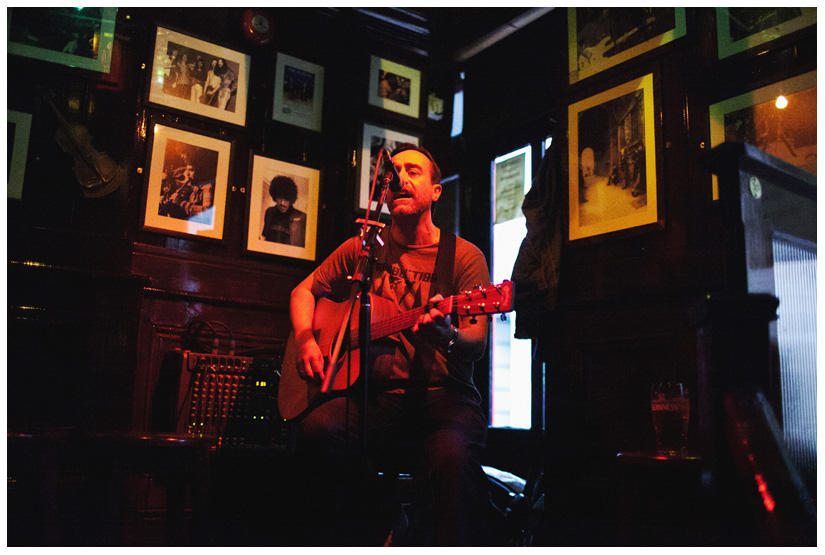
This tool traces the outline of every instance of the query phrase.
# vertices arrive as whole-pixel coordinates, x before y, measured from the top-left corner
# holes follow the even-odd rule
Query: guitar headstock
[[[491,315],[499,313],[504,313],[512,311],[512,281],[506,280],[499,284],[476,288],[453,296],[454,306],[454,313],[460,316]]]

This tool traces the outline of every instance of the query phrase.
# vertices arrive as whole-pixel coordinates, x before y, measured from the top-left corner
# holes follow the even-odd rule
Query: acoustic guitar
[[[322,298],[317,303],[313,321],[313,334],[324,356],[325,368],[328,368],[343,320],[350,313],[349,331],[343,339],[343,348],[336,364],[338,371],[329,393],[321,392],[321,385],[303,379],[297,374],[295,335],[291,333],[284,352],[279,385],[278,402],[280,414],[285,420],[294,420],[335,394],[339,394],[352,386],[358,378],[360,369],[359,344],[358,300],[351,313],[347,302],[338,303]],[[443,313],[455,316],[488,316],[512,311],[512,282],[505,280],[501,284],[478,288],[455,295],[435,303],[434,307]],[[412,327],[431,305],[400,313],[393,303],[380,297],[371,296],[370,342],[387,337]]]

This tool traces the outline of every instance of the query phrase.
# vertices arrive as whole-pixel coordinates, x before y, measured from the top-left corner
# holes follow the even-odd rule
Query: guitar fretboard
[[[434,304],[419,307],[371,322],[370,340],[377,340],[412,327],[425,312],[435,308],[444,314],[456,313],[461,316],[480,315],[491,315],[497,313],[509,312],[511,308],[511,285],[508,280],[499,285],[467,291],[444,299]],[[359,327],[354,325],[344,338],[343,342],[350,350],[359,348]],[[334,337],[329,343],[321,346],[323,351],[329,348],[334,341]]]
[[[426,307],[419,307],[403,312],[391,317],[375,322],[371,322],[371,326],[370,341],[377,340],[412,327],[423,314],[433,306],[431,304]],[[347,341],[350,349],[358,349],[360,340],[359,328],[355,327],[349,332]],[[451,297],[441,301],[434,305],[440,312],[447,314],[451,312],[451,308],[457,297]]]

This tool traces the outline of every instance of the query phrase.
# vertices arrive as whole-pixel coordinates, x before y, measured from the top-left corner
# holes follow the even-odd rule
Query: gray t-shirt
[[[385,245],[377,247],[371,280],[373,336],[376,330],[376,319],[399,312],[406,312],[426,305],[438,276],[434,276],[438,245],[411,246],[398,244],[390,236],[388,227],[380,233]],[[440,387],[453,383],[468,387],[477,395],[473,380],[473,361],[452,355],[448,356],[431,344],[419,342],[408,329],[371,343],[371,378],[380,382],[390,382],[386,385],[390,390],[393,380],[404,380],[427,387]],[[346,300],[349,296],[353,281],[346,279],[356,271],[361,249],[360,237],[353,237],[346,241],[327,258],[313,273],[316,283],[333,300]],[[486,258],[476,246],[460,237],[456,237],[454,273],[452,283],[439,285],[443,295],[453,295],[491,283]]]

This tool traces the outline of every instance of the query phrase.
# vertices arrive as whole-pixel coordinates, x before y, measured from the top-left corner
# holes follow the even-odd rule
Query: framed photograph
[[[156,36],[149,94],[149,102],[237,125],[244,126],[246,117],[250,56],[158,26]]]
[[[378,198],[370,199],[376,165],[381,148],[385,148],[391,153],[399,144],[408,143],[419,145],[419,137],[406,134],[369,124],[364,124],[362,140],[360,172],[358,198],[358,208],[364,210],[370,209],[371,213],[377,210]],[[382,208],[382,214],[390,214],[386,204]],[[376,186],[376,197],[380,192],[380,181]]]
[[[722,8],[716,7],[718,55],[719,60],[771,41],[816,23],[816,7],[750,7]]]
[[[247,239],[247,250],[307,260],[315,260],[319,194],[320,171],[253,154],[251,158]]]
[[[369,104],[414,118],[419,118],[420,108],[421,71],[375,56],[371,56],[369,80]]]
[[[176,128],[155,124],[151,142],[151,156],[144,216],[144,228],[172,234],[188,235],[219,240],[223,239],[231,150],[230,142]]]
[[[7,110],[7,137],[9,149],[8,154],[8,198],[21,199],[25,173],[32,118],[32,114]]]
[[[639,8],[568,7],[569,82],[572,84],[686,35],[685,8],[662,7],[656,8]]]
[[[725,142],[749,143],[769,154],[816,175],[817,155],[817,93],[816,70],[714,104],[709,107],[711,148]],[[718,183],[714,174],[713,180],[712,199],[718,200]]]
[[[319,132],[322,130],[322,115],[324,80],[324,67],[280,53],[277,57],[276,74],[274,88],[272,119],[285,123]]]
[[[649,74],[569,106],[569,237],[571,241],[651,224],[658,223],[658,215],[653,76]]]
[[[92,7],[24,8],[16,7],[7,9],[7,45],[8,53],[103,73],[109,73],[111,68],[117,8],[109,7]]]

